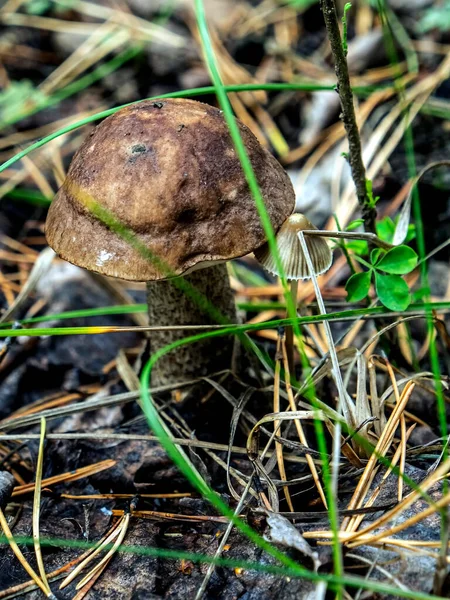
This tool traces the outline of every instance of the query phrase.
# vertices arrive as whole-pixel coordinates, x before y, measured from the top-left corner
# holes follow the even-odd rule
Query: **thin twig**
[[[321,0],[321,5],[328,37],[335,64],[335,70],[338,83],[337,90],[339,94],[342,110],[342,120],[347,134],[349,147],[349,162],[356,191],[358,202],[360,206],[366,231],[376,233],[375,223],[376,211],[369,201],[366,186],[366,174],[362,156],[360,136],[356,120],[347,62],[341,38],[337,16],[335,0]]]

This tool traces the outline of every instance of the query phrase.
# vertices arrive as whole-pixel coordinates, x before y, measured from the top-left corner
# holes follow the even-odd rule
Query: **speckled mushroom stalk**
[[[265,242],[265,234],[221,111],[196,101],[179,99],[146,101],[124,108],[103,121],[84,142],[72,160],[67,177],[50,207],[46,225],[47,242],[63,259],[100,274],[128,280],[147,282],[150,325],[161,326],[193,325],[217,323],[216,319],[200,307],[196,301],[176,285],[176,277],[183,276],[222,314],[223,319],[236,322],[235,307],[224,262],[251,253]],[[152,385],[186,380],[231,367],[232,339],[214,338],[209,341],[179,348],[159,361],[152,376]],[[295,195],[288,176],[277,161],[263,148],[247,127],[239,123],[240,131],[259,184],[273,228],[276,232],[294,209]],[[112,230],[89,210],[90,198],[122,225],[126,235]],[[189,332],[152,332],[150,339],[152,353]],[[138,244],[130,242],[130,234]]]
[[[207,310],[203,310],[197,299],[184,291],[183,283],[194,289],[216,309],[227,322],[236,324],[237,320],[234,297],[230,287],[226,265],[219,264],[170,280],[147,282],[147,291],[149,322],[158,326],[215,325],[219,322]],[[157,361],[152,372],[153,385],[162,385],[185,379],[192,379],[230,368],[232,364],[234,341],[232,336],[213,338],[187,345],[183,345],[165,355]],[[201,331],[175,330],[152,332],[150,338],[150,350],[153,354],[168,344]]]

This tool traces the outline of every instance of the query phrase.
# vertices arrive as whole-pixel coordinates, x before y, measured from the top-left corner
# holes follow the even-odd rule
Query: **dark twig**
[[[366,231],[375,233],[376,210],[369,200],[366,187],[366,174],[362,157],[360,137],[355,115],[352,92],[345,53],[342,43],[338,22],[335,0],[321,0],[321,6],[335,64],[335,70],[338,82],[337,89],[340,99],[342,110],[342,119],[347,134],[349,146],[349,161],[353,180],[355,184],[358,201],[361,209]]]

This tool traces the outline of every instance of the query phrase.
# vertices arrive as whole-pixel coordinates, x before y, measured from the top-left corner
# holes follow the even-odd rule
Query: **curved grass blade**
[[[75,130],[85,125],[107,117],[125,107],[142,102],[146,100],[153,100],[167,98],[175,98],[192,97],[214,93],[216,87],[212,86],[207,86],[199,88],[193,88],[177,92],[173,92],[128,103],[96,113],[69,125],[35,142],[0,165],[0,173],[31,152],[45,145],[51,141],[65,134]],[[263,90],[270,91],[287,91],[291,90],[306,91],[334,91],[334,85],[319,85],[311,82],[303,83],[287,83],[231,85],[225,87],[226,91],[234,92]]]
[[[41,417],[41,429],[38,454],[35,479],[35,486],[33,504],[33,512],[32,519],[34,546],[36,560],[40,576],[49,596],[51,592],[48,582],[42,555],[40,543],[39,525],[40,515],[41,488],[43,467],[44,449],[46,426],[46,421],[44,417]]]

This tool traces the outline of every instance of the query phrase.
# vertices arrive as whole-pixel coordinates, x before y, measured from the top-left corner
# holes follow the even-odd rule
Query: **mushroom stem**
[[[218,264],[204,268],[183,276],[184,281],[188,284],[185,289],[176,279],[147,282],[147,293],[149,325],[161,326],[186,325],[207,325],[220,323],[216,315],[212,315],[202,304],[206,299],[221,316],[222,322],[237,323],[236,309],[233,294],[230,288],[226,264]],[[155,365],[152,372],[152,385],[158,386],[179,381],[185,381],[231,368],[233,355],[234,337],[212,338],[181,346],[162,356]],[[150,350],[152,355],[169,344],[188,336],[185,331],[170,330],[172,331],[152,331],[150,339]],[[193,289],[197,293],[188,293]]]

